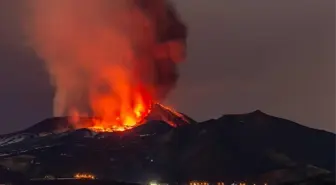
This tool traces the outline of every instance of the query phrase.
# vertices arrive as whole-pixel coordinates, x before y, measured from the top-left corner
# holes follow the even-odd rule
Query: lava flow
[[[143,121],[146,116],[150,113],[151,109],[151,105],[150,104],[146,104],[142,103],[145,101],[138,101],[135,105],[128,110],[124,112],[123,111],[123,115],[114,115],[114,117],[102,117],[100,120],[99,118],[93,119],[93,124],[94,126],[88,128],[90,129],[97,132],[103,132],[124,131],[133,128]],[[105,106],[109,107],[111,106],[107,105]]]
[[[144,96],[135,96],[138,98],[130,99],[133,103],[127,104],[128,109],[121,109],[121,106],[126,106],[122,104],[113,104],[109,101],[105,101],[104,97],[100,99],[98,98],[94,100],[100,102],[95,104],[95,116],[92,118],[90,120],[92,126],[88,127],[90,129],[97,132],[105,132],[124,131],[132,128],[136,126],[142,122],[148,115],[151,112],[152,102],[149,100],[144,99]],[[80,128],[82,124],[81,115],[78,111],[74,110],[71,113],[69,121],[76,127]],[[115,98],[112,93],[109,98]],[[124,101],[121,103],[127,103],[130,101]],[[137,91],[133,91],[133,93],[140,93]]]
[[[144,123],[148,120],[158,120],[163,121],[169,124],[174,127],[181,125],[176,122],[181,122],[184,124],[191,122],[182,114],[170,108],[159,103],[153,103],[149,106],[144,106],[143,104],[139,104],[133,108],[133,112],[128,115],[123,119],[117,117],[113,120],[109,120],[102,118],[91,118],[90,122],[92,126],[84,127],[93,131],[98,132],[109,132],[124,131],[135,127],[140,125],[140,124]],[[75,123],[75,125],[82,125],[79,117],[70,117],[72,123]]]

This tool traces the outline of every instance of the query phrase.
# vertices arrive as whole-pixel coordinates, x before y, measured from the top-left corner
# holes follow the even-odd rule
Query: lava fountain
[[[85,116],[94,117],[92,129],[99,131],[120,131],[134,127],[142,121],[150,112],[154,102],[161,102],[175,86],[178,79],[177,64],[185,59],[187,34],[186,27],[179,19],[172,4],[166,0],[34,0],[27,0],[29,9],[29,20],[24,21],[29,43],[46,65],[52,84],[55,88],[54,105],[54,116],[65,116],[70,115],[72,123],[76,126],[80,117]]]

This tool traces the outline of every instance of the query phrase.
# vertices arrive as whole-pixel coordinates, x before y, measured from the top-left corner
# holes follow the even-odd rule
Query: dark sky
[[[177,88],[172,94],[166,103],[200,121],[231,113],[244,113],[259,109],[270,114],[293,120],[307,126],[335,132],[335,4],[334,0],[212,0],[175,0],[181,15],[189,26],[190,34],[188,44],[188,59],[181,67],[181,78]],[[52,89],[42,63],[36,58],[31,50],[26,47],[20,28],[20,12],[21,0],[0,0],[0,133],[7,133],[27,127],[51,115],[52,111]]]

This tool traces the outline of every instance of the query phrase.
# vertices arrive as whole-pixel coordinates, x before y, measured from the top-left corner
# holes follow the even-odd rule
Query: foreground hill
[[[24,131],[0,137],[0,165],[7,167],[11,170],[22,173],[28,178],[36,178],[51,175],[57,177],[72,177],[75,173],[82,172],[94,173],[100,179],[108,178],[121,181],[146,182],[152,179],[166,181],[186,181],[195,180],[220,181],[265,181],[269,182],[296,181],[335,172],[335,134],[306,127],[290,121],[268,115],[260,111],[256,111],[251,113],[238,115],[226,115],[219,118],[199,123],[179,124],[177,128],[163,121],[153,119],[133,129],[124,132],[104,133],[97,133],[87,129],[67,129],[59,131],[59,125],[65,128],[61,118],[49,119]]]
[[[260,111],[256,111],[251,113],[239,115],[225,115],[218,119],[210,120],[196,125],[192,125],[179,129],[176,140],[178,141],[180,162],[184,164],[179,167],[181,176],[186,177],[198,177],[214,179],[221,177],[229,178],[238,175],[244,178],[249,176],[272,172],[273,170],[284,169],[290,169],[294,167],[307,167],[306,171],[322,172],[324,168],[329,171],[335,171],[335,134],[306,127],[285,119],[270,116]],[[320,168],[315,170],[309,169],[307,165],[311,165]]]

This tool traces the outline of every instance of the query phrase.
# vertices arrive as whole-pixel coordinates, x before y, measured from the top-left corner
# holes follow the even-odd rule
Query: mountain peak
[[[262,111],[258,109],[250,113],[253,114],[267,114],[263,112]]]
[[[258,117],[268,117],[269,115],[264,112],[262,112],[262,111],[258,109],[254,111],[246,114],[247,116]]]
[[[153,120],[159,121],[163,121],[169,124],[174,127],[185,125],[191,123],[195,123],[196,121],[185,115],[170,108],[158,103],[154,103],[151,111],[149,114],[145,119],[145,123],[146,122]]]
[[[238,119],[245,118],[264,118],[269,117],[269,115],[265,113],[258,109],[256,110],[251,112],[240,114],[225,114],[220,118],[240,118]]]

